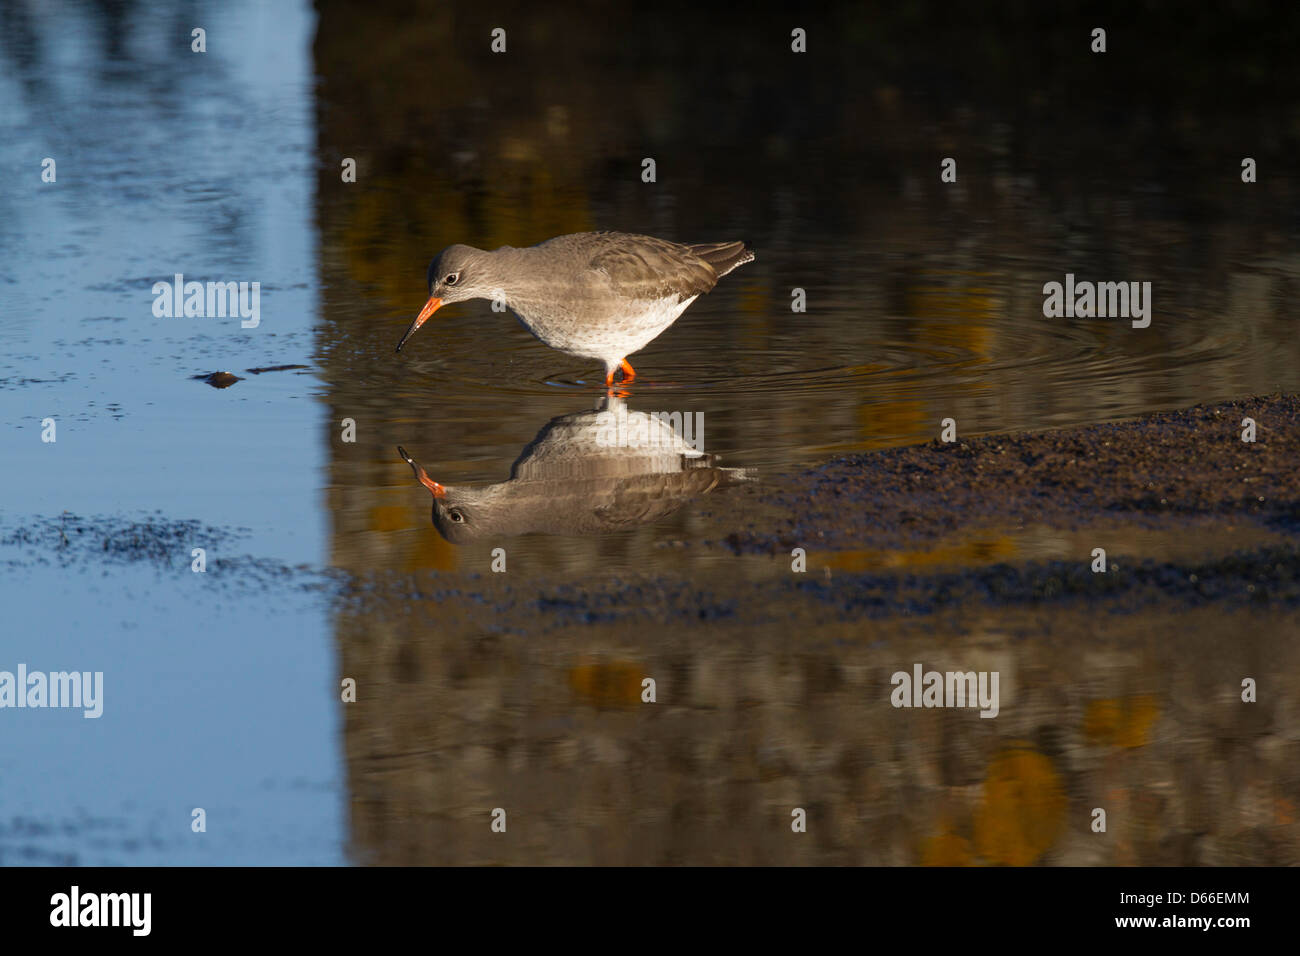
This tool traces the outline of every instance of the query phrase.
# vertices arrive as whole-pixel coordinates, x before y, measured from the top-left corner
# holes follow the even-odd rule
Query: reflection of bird
[[[527,248],[503,247],[491,252],[460,244],[447,247],[430,264],[427,277],[430,298],[397,346],[397,351],[441,305],[477,298],[498,299],[515,312],[524,326],[544,343],[565,353],[604,362],[607,386],[613,384],[614,371],[622,367],[624,382],[633,380],[635,373],[625,357],[639,350],[668,328],[698,296],[711,290],[719,278],[755,257],[742,241],[685,245],[645,236],[613,232],[588,232],[557,237]]]
[[[649,523],[673,512],[692,499],[753,478],[750,470],[716,467],[716,457],[695,449],[664,418],[628,410],[620,398],[604,397],[594,410],[557,417],[546,424],[513,464],[509,480],[480,488],[445,486],[430,479],[424,469],[399,446],[398,450],[433,496],[433,524],[448,541],[458,544],[493,536],[509,536],[533,532],[586,535],[611,532]]]

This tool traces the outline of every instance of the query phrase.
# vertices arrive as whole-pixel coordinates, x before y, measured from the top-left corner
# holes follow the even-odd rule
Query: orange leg
[[[613,386],[615,371],[622,371],[621,383],[630,383],[635,379],[636,373],[630,364],[625,359],[621,361],[619,368],[608,372],[604,384],[608,387]]]

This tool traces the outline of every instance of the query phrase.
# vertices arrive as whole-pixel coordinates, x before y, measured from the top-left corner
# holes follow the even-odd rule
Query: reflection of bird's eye
[[[459,275],[456,273],[452,273],[447,276],[444,281],[446,285],[454,285],[458,281]]]
[[[453,522],[459,523],[464,521],[464,515],[459,511],[454,509],[449,511],[449,516]]]

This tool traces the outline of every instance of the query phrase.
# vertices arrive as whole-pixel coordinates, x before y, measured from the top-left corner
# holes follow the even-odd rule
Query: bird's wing
[[[624,295],[640,300],[654,300],[676,295],[679,301],[711,291],[718,279],[718,275],[710,264],[694,254],[685,246],[651,237],[635,236],[635,243],[628,243],[623,235],[615,233],[593,234],[589,269],[607,278],[610,284]]]
[[[706,495],[717,487],[721,479],[717,469],[703,468],[669,475],[649,475],[616,482],[607,495],[595,500],[600,501],[580,523],[580,533],[616,531],[647,524],[673,513],[692,500]]]
[[[754,261],[755,255],[742,240],[716,243],[692,244],[688,246],[690,252],[710,265],[720,279],[739,266]]]

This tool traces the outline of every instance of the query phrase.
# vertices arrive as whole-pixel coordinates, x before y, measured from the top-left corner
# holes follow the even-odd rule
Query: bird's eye
[[[453,522],[460,523],[465,520],[463,514],[459,511],[454,509],[449,511],[449,516]]]
[[[453,273],[446,276],[444,283],[449,286],[454,284],[458,281],[459,277],[459,273]]]

